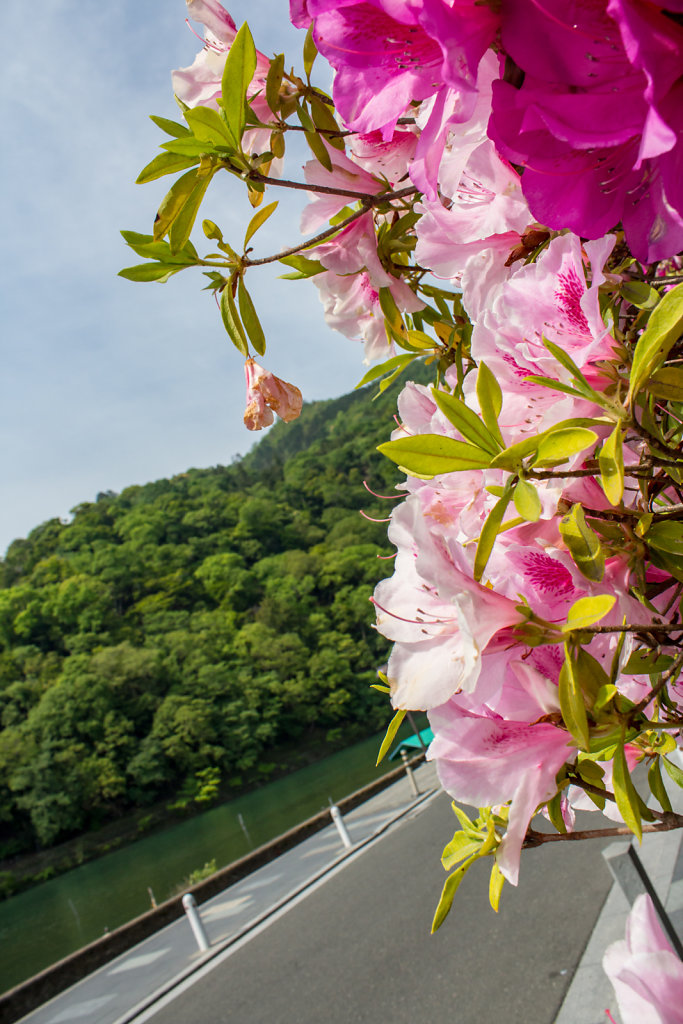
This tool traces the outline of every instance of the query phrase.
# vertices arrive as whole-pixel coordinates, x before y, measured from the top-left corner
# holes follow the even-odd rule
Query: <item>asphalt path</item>
[[[504,887],[498,916],[488,907],[488,864],[475,865],[462,884],[448,920],[434,937],[429,927],[445,875],[437,854],[454,833],[455,821],[448,798],[442,794],[344,865],[251,939],[218,958],[169,1003],[143,1019],[158,1024],[375,1024],[380,1021],[404,1024],[429,1020],[431,1024],[552,1024],[611,885],[611,878],[600,853],[607,841],[554,843],[523,853],[520,888]]]

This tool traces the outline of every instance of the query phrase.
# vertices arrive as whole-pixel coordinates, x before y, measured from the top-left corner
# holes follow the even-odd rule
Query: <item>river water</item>
[[[378,769],[374,767],[381,735],[362,742],[162,832],[151,835],[0,903],[0,992],[12,987],[63,957],[150,908],[149,886],[160,903],[192,872],[214,858],[219,869],[328,806],[329,798],[337,801],[397,765],[386,759]],[[404,726],[398,735],[402,737],[412,731]]]

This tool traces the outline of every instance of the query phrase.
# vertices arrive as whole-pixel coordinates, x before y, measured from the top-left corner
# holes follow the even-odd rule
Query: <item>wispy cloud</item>
[[[168,184],[164,180],[142,187],[132,184],[139,170],[153,156],[160,135],[146,114],[178,115],[170,89],[170,69],[191,63],[200,44],[184,26],[185,8],[181,0],[120,0],[115,4],[85,4],[70,0],[48,0],[39,12],[22,0],[3,0],[0,63],[4,97],[4,151],[0,182],[6,201],[4,224],[3,323],[0,438],[4,501],[0,510],[0,549],[48,517],[59,516],[96,493],[182,471],[190,465],[213,465],[247,450],[253,440],[242,427],[243,385],[241,359],[231,348],[208,294],[200,292],[202,277],[175,278],[167,285],[137,285],[116,278],[118,268],[136,260],[121,242],[119,228],[150,230],[154,211]],[[277,281],[278,270],[266,270],[253,288],[271,344],[268,365],[286,379],[296,380],[308,398],[328,397],[348,390],[362,373],[360,350],[325,328],[313,286]],[[272,0],[242,0],[229,6],[238,24],[247,15],[258,46],[268,54],[285,49],[289,63],[295,62],[304,38],[289,26],[284,1],[274,15]],[[206,213],[224,226],[246,222],[251,212],[238,186],[228,180],[215,182]],[[257,245],[275,251],[295,238],[301,199],[283,205]]]

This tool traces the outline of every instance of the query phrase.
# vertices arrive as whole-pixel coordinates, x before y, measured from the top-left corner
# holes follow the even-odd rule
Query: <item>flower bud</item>
[[[287,423],[299,416],[302,408],[302,393],[297,387],[282,380],[256,363],[252,358],[248,358],[245,363],[246,391],[246,405],[244,417],[245,424],[249,430],[258,430],[273,423],[273,411]]]

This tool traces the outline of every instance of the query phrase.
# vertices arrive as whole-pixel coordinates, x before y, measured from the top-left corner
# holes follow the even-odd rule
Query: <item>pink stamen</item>
[[[387,523],[391,521],[391,517],[379,519],[374,518],[366,514],[363,510],[359,510],[362,517],[371,522],[376,523]]]
[[[398,500],[404,497],[404,495],[400,494],[390,496],[384,495],[379,494],[373,491],[368,485],[366,480],[364,480],[363,485],[368,492],[375,497],[380,499],[387,500]]]
[[[608,1019],[611,1023],[612,1024],[617,1024],[608,1008],[607,1010],[606,1008],[605,1012]]]
[[[457,621],[457,617],[445,619],[433,619],[432,623],[422,619],[411,619],[400,616],[397,614],[390,611],[379,604],[374,597],[370,597],[370,602],[381,611],[393,618],[397,620],[412,624],[423,625],[435,625],[444,624]]]
[[[219,47],[218,45],[210,42],[202,36],[200,36],[190,23],[189,19],[185,18],[185,23],[194,36],[202,43],[205,48],[211,49],[215,52],[223,52],[224,48]]]
[[[376,557],[381,560],[391,560],[395,558],[396,558],[398,552],[393,553],[395,554],[385,556],[377,555]]]

